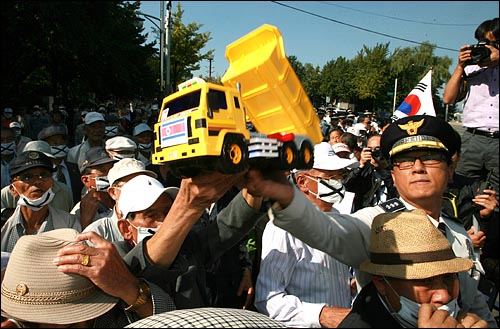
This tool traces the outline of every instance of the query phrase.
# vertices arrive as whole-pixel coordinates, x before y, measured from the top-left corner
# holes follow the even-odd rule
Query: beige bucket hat
[[[369,273],[384,276],[403,279],[423,279],[449,273],[456,273],[466,271],[472,268],[473,262],[469,259],[456,257],[447,238],[431,222],[424,211],[419,209],[407,212],[385,213],[376,216],[372,224],[370,243],[370,259],[361,264],[360,269]]]
[[[22,236],[16,244],[10,256],[1,286],[1,302],[2,316],[28,322],[55,324],[71,324],[96,318],[113,308],[119,300],[105,293],[84,276],[60,272],[52,261],[56,257],[58,250],[73,242],[78,231],[68,228],[49,231],[38,235],[30,235]]]

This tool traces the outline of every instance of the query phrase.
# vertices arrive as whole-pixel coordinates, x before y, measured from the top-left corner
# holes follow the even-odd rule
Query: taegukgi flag
[[[425,115],[436,116],[432,98],[431,86],[432,72],[432,67],[428,73],[424,76],[418,84],[404,100],[395,111],[392,118],[394,121],[407,116],[421,115]]]

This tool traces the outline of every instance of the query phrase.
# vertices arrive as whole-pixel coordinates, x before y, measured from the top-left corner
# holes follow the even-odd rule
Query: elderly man
[[[481,318],[487,320],[490,326],[497,326],[483,296],[477,289],[479,276],[482,266],[474,254],[471,241],[463,226],[452,218],[441,212],[443,193],[452,174],[451,157],[455,152],[459,143],[452,127],[442,119],[429,116],[409,116],[401,119],[391,124],[382,135],[381,144],[382,154],[391,161],[393,181],[400,195],[399,199],[391,199],[377,206],[364,208],[350,215],[320,212],[291,185],[283,174],[273,175],[267,172],[266,177],[256,171],[250,173],[246,187],[253,193],[277,201],[273,208],[273,218],[274,224],[288,231],[312,247],[322,250],[344,263],[358,269],[361,263],[369,257],[370,228],[374,217],[380,213],[415,208],[426,210],[429,220],[437,227],[439,223],[444,229],[456,255],[460,257],[469,258],[474,261],[474,267],[471,273],[459,273],[462,308],[466,311],[477,314]],[[364,286],[368,281],[367,274],[357,270],[356,275],[358,284]]]
[[[102,147],[104,146],[105,128],[105,120],[104,116],[100,113],[96,112],[90,112],[85,115],[85,124],[84,128],[87,139],[79,144],[69,149],[68,154],[66,160],[67,162],[74,163],[78,165],[84,161],[85,153],[92,147],[98,146]]]
[[[124,241],[124,238],[119,229],[118,223],[120,211],[118,202],[121,194],[121,191],[128,181],[139,175],[147,175],[154,178],[158,178],[154,172],[147,170],[142,162],[136,159],[126,158],[114,163],[108,174],[109,187],[107,191],[109,195],[115,202],[112,214],[109,216],[98,219],[85,228],[84,232],[94,231],[110,242]]]
[[[92,222],[100,218],[110,216],[115,202],[107,193],[109,185],[107,177],[109,171],[116,160],[109,158],[105,150],[101,147],[92,147],[86,152],[85,159],[80,165],[81,180],[86,190],[86,194],[82,197],[81,201],[76,204],[70,212],[80,218],[83,230]]]
[[[137,158],[137,144],[131,139],[127,137],[123,136],[116,136],[109,139],[105,141],[105,148],[110,158],[112,158],[116,160],[120,160],[126,158]]]
[[[52,191],[53,181],[52,175],[53,171],[52,163],[50,158],[42,152],[34,151],[27,151],[19,155],[10,168],[10,173],[12,180],[10,187],[11,191],[14,197],[19,197],[16,209],[10,218],[4,224],[1,231],[1,251],[11,252],[15,244],[21,236],[39,233],[59,228],[72,228],[80,232],[82,229],[80,222],[77,217],[50,205],[54,197],[54,192]]]
[[[470,259],[456,257],[447,239],[428,219],[425,211],[418,209],[409,212],[383,213],[374,218],[371,230],[370,247],[370,259],[361,264],[361,269],[373,275],[371,282],[365,286],[355,300],[351,311],[338,327],[343,328],[371,328],[375,327],[398,328],[422,327],[426,328],[451,327],[464,327],[485,328],[489,326],[475,314],[461,312],[458,301],[459,291],[459,282],[457,273],[469,271],[473,265]]]
[[[83,186],[81,180],[79,168],[77,164],[65,161],[69,150],[68,145],[68,129],[66,125],[60,124],[52,124],[42,129],[38,135],[39,140],[47,142],[50,146],[51,152],[55,159],[53,161],[56,170],[54,173],[54,179],[67,185],[72,192],[75,203],[80,202]]]
[[[309,246],[282,229],[275,226],[272,221],[268,221],[263,233],[260,269],[256,285],[255,305],[258,311],[290,327],[336,327],[339,323],[350,310],[351,298],[349,267],[323,252]],[[300,171],[293,174],[296,185],[306,197],[322,211],[331,211],[334,204],[339,204],[342,200],[344,193],[342,181],[347,174],[347,168],[359,165],[357,160],[339,158],[334,152],[330,144],[325,141],[314,146],[314,163],[312,169]]]
[[[51,205],[56,208],[61,209],[69,213],[74,206],[74,202],[71,191],[68,186],[53,179],[53,183],[52,190],[55,194],[53,200],[51,201]],[[19,197],[11,192],[11,187],[10,185],[3,188],[0,193],[1,195],[1,201],[2,209],[9,208],[13,211],[16,207]],[[27,143],[23,151],[38,151],[43,153],[49,157],[54,165],[55,157],[51,153],[51,148],[45,141],[31,141]]]

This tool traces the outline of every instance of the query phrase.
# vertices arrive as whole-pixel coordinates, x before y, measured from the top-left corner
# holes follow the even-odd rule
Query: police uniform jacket
[[[337,212],[321,212],[295,187],[294,198],[288,207],[282,210],[273,209],[273,219],[275,225],[288,231],[312,247],[323,251],[342,262],[355,268],[358,284],[362,287],[370,281],[369,274],[358,269],[363,261],[369,258],[370,231],[372,222],[375,216],[386,211],[402,210],[406,209],[411,210],[416,208],[399,199],[393,199],[377,206],[364,208],[350,215],[344,215]],[[470,258],[474,263],[474,267],[471,271],[459,273],[461,306],[465,311],[474,313],[483,319],[487,320],[491,328],[497,326],[481,292],[477,290],[479,275],[483,270],[481,265],[473,251],[472,243],[463,226],[451,218],[441,216],[440,220],[446,224],[447,237],[457,257]]]

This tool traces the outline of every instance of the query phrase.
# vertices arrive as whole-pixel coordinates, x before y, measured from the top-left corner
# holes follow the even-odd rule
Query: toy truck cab
[[[202,168],[230,173],[235,173],[243,170],[248,165],[248,149],[246,141],[250,138],[250,134],[246,127],[246,120],[244,110],[237,89],[205,82],[202,78],[194,78],[179,85],[179,91],[164,98],[158,120],[154,127],[155,137],[152,161],[154,164],[169,162],[174,175],[192,176]]]

